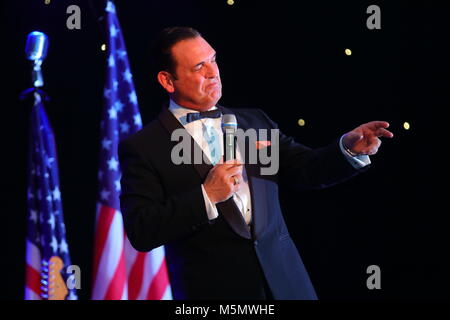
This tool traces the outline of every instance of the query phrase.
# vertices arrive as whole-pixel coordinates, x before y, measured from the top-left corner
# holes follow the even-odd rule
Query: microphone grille
[[[38,60],[42,60],[46,57],[48,48],[48,37],[44,33],[37,31],[32,31],[28,36],[26,44],[25,51],[27,59],[33,61]]]
[[[236,118],[234,114],[224,114],[222,118],[222,126],[230,126],[237,127],[237,122]]]

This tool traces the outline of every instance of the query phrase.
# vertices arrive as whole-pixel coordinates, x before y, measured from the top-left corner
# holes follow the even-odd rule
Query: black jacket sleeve
[[[355,169],[348,161],[342,153],[339,146],[339,140],[337,140],[327,146],[315,149],[312,149],[295,141],[292,137],[287,136],[280,132],[279,135],[279,175],[282,180],[286,180],[291,184],[299,186],[303,188],[325,188],[346,180],[360,172],[364,171],[368,168],[359,169]],[[259,110],[267,122],[268,126],[273,129],[278,129],[278,125],[269,118],[263,111]]]
[[[119,155],[122,173],[121,182],[122,193],[120,197],[121,209],[128,238],[135,249],[141,251],[148,251],[152,249],[189,235],[202,225],[207,224],[208,220],[203,195],[200,184],[194,188],[175,195],[167,195],[164,190],[158,174],[152,166],[150,161],[143,156],[130,140],[126,140],[119,145]]]

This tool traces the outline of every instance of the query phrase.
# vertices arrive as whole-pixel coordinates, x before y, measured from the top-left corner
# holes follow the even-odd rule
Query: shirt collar
[[[187,124],[186,119],[186,115],[189,113],[198,113],[199,111],[183,107],[179,105],[171,99],[170,98],[169,107],[169,111],[177,118],[180,123],[184,126]],[[207,110],[208,111],[213,110],[218,109],[216,108],[218,107],[214,106]]]

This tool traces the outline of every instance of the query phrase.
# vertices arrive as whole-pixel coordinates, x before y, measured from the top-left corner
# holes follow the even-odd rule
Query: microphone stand
[[[35,88],[42,87],[44,83],[43,78],[42,71],[41,67],[43,60],[39,59],[38,60],[34,60],[33,68],[31,74],[32,74],[32,78],[33,84]]]
[[[28,98],[32,93],[34,98],[34,106],[41,102],[43,97],[44,101],[50,101],[49,97],[43,90],[39,89],[44,85],[43,75],[41,67],[43,61],[42,59],[38,59],[33,61],[33,66],[31,71],[31,75],[33,87],[27,89],[21,92],[19,98],[20,100],[24,100]]]

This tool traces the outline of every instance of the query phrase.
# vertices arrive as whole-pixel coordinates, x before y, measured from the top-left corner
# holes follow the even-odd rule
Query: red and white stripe
[[[164,248],[160,247],[148,252],[137,252],[130,244],[125,234],[123,224],[121,212],[103,205],[98,205],[94,250],[93,283],[92,299],[99,300],[164,300],[172,298],[165,260]]]
[[[26,242],[26,270],[25,293],[25,300],[42,300],[41,295],[40,297],[41,291],[41,255],[38,247],[28,240]]]

